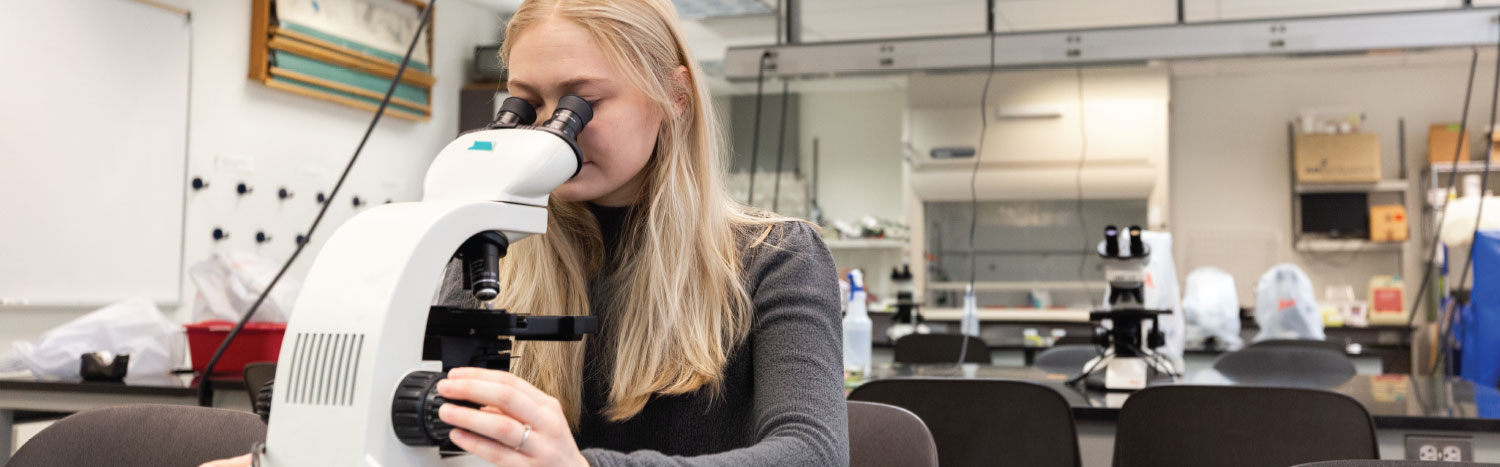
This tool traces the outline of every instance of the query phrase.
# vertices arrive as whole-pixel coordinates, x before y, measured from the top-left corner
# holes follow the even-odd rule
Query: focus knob
[[[441,446],[447,444],[449,434],[453,427],[439,419],[438,410],[445,402],[477,409],[479,405],[463,401],[449,401],[439,396],[436,390],[436,383],[445,378],[442,373],[427,371],[415,371],[407,374],[398,386],[393,401],[391,414],[393,427],[397,438],[405,444],[413,446]]]

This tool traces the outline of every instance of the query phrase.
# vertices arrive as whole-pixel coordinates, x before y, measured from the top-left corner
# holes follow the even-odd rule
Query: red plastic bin
[[[229,375],[236,376],[240,375],[247,364],[259,362],[277,362],[286,327],[285,323],[250,322],[244,327],[215,367],[214,375],[219,376]],[[185,325],[189,343],[193,372],[203,374],[214,353],[233,328],[236,323],[220,320]]]

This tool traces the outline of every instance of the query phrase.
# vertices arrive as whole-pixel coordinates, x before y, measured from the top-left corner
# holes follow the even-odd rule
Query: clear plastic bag
[[[1296,264],[1284,263],[1273,267],[1262,276],[1257,283],[1255,317],[1261,332],[1254,338],[1255,342],[1277,339],[1296,339],[1325,340],[1323,320],[1308,276]]]
[[[219,251],[208,258],[193,265],[189,270],[189,275],[197,290],[197,295],[194,301],[193,322],[212,320],[238,321],[265,289],[281,267],[280,263],[252,253],[237,251]],[[251,322],[288,322],[301,283],[289,277],[284,277],[252,318]]]
[[[1222,349],[1232,351],[1241,349],[1244,343],[1240,335],[1241,326],[1239,316],[1240,309],[1235,280],[1232,275],[1220,269],[1212,267],[1202,267],[1191,272],[1186,278],[1185,293],[1182,305],[1185,313],[1187,327],[1186,339],[1190,344],[1202,347],[1210,337],[1219,342]]]
[[[185,357],[186,341],[183,328],[170,320],[147,298],[134,298],[110,305],[63,324],[42,334],[36,342],[17,341],[12,344],[14,351],[0,358],[0,371],[30,370],[36,377],[79,378],[81,356],[86,353],[107,351],[116,355],[130,354],[127,375],[165,375],[183,362]]]

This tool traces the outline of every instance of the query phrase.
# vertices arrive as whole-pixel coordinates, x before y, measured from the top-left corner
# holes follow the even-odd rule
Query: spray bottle
[[[852,379],[861,380],[869,370],[872,350],[872,324],[867,312],[866,295],[861,271],[856,269],[849,272],[850,295],[846,315],[843,321],[843,358],[845,367]]]
[[[980,335],[979,321],[977,315],[977,308],[975,295],[972,284],[966,286],[960,325],[960,333],[966,335],[977,337]]]

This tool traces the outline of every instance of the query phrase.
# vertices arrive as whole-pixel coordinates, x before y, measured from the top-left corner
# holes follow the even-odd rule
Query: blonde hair
[[[644,183],[621,235],[617,271],[602,271],[603,242],[599,224],[584,204],[551,200],[547,234],[518,241],[501,263],[502,305],[516,312],[537,315],[589,315],[589,280],[603,278],[611,291],[611,313],[599,336],[612,359],[606,366],[610,390],[603,415],[613,422],[637,415],[653,395],[686,394],[707,387],[716,395],[722,384],[722,372],[735,349],[747,339],[754,310],[742,280],[737,232],[753,232],[745,227],[766,226],[752,242],[762,242],[778,219],[733,202],[723,187],[721,157],[725,152],[703,74],[682,39],[675,10],[668,0],[528,0],[520,6],[507,27],[501,59],[508,61],[515,38],[537,23],[553,17],[569,20],[587,31],[618,70],[660,107],[663,117],[653,156],[644,169]],[[558,400],[572,426],[577,427],[580,412],[585,346],[577,342],[518,342],[515,373]],[[687,67],[686,80],[673,79],[679,67]],[[684,99],[686,103],[680,114],[674,109]]]

